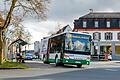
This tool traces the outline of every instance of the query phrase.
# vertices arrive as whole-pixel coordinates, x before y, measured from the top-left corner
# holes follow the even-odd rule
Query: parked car
[[[33,58],[33,54],[31,53],[26,53],[25,56],[25,60],[32,60]]]
[[[112,55],[109,54],[108,56],[108,60],[110,60],[111,62],[112,58]]]
[[[33,59],[37,59],[39,58],[35,55],[33,55]]]

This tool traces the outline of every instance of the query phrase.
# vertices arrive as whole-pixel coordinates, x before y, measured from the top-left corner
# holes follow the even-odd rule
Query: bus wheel
[[[82,64],[78,64],[77,67],[80,68],[82,67]]]
[[[43,60],[44,64],[49,64],[49,62],[47,62],[45,57],[43,57]]]
[[[59,63],[60,66],[64,66],[64,63]]]
[[[46,60],[46,59],[47,58],[43,57],[43,61],[45,64]]]
[[[59,66],[58,59],[56,56],[55,61],[55,66]]]

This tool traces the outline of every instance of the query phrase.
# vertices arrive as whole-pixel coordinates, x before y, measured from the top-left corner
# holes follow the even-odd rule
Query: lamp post
[[[115,42],[112,42],[112,55],[111,55],[114,59],[115,57]]]
[[[100,33],[99,32],[95,32],[94,35],[95,47],[97,51],[98,59],[99,61],[100,59]]]
[[[98,48],[97,52],[98,56],[98,60],[100,60],[100,40],[98,38]]]

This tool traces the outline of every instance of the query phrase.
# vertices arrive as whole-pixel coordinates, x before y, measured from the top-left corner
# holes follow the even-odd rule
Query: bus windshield
[[[70,33],[72,34],[68,33],[70,34],[66,34],[65,41],[65,50],[74,51],[86,52],[90,52],[90,42],[89,39],[90,41],[90,37],[91,36],[82,34],[78,34]]]

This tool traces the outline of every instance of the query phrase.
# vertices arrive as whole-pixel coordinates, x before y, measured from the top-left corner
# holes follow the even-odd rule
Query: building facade
[[[87,14],[83,16],[82,16],[78,19],[74,20],[74,27],[73,31],[77,32],[81,32],[91,34],[92,36],[93,45],[95,45],[91,48],[93,48],[91,52],[93,53],[90,53],[94,55],[99,54],[97,55],[102,54],[104,54],[106,52],[113,55],[111,56],[115,59],[120,59],[119,55],[120,57],[120,12],[91,12]]]
[[[40,49],[40,41],[35,41],[34,44],[34,51],[35,53],[39,53]]]

